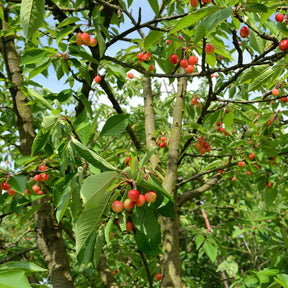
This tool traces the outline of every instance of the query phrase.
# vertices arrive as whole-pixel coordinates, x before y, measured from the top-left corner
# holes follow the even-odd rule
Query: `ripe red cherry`
[[[247,38],[248,37],[250,32],[248,27],[244,26],[240,29],[240,36],[243,38]]]
[[[95,47],[97,44],[97,40],[94,38],[90,38],[89,42],[89,46],[91,47]]]
[[[10,196],[12,196],[16,194],[16,191],[15,191],[10,188],[9,189],[8,187],[7,192]]]
[[[271,89],[273,90],[271,91],[274,96],[278,96],[279,94],[279,90],[277,88],[273,88],[275,89]]]
[[[217,126],[221,126],[223,124],[220,122],[221,121],[217,122]]]
[[[164,142],[159,144],[160,148],[165,148],[167,146],[167,142]]]
[[[39,175],[35,175],[34,178],[35,181],[38,182],[42,181],[42,178],[41,174],[37,174]]]
[[[169,46],[172,41],[173,40],[168,39],[170,40],[167,40],[167,45]]]
[[[37,185],[33,185],[32,188],[33,191],[37,193],[38,191],[39,193],[40,187]]]
[[[128,198],[124,201],[123,205],[124,204],[125,209],[129,211],[133,210],[134,206],[135,203]]]
[[[137,58],[140,60],[143,60],[143,56],[144,56],[142,52],[140,52],[137,54]]]
[[[166,137],[165,136],[161,136],[161,141],[165,142],[166,141]]]
[[[212,0],[203,0],[201,1],[205,4],[211,3]]]
[[[186,72],[190,74],[192,74],[194,71],[194,66],[192,65],[188,65],[186,68]]]
[[[150,191],[146,193],[145,196],[146,201],[150,203],[154,203],[155,202],[157,198],[157,194],[155,192],[151,191]]]
[[[287,97],[281,97],[281,101],[284,103],[288,102],[287,101]]]
[[[245,164],[245,162],[241,161],[239,161],[238,164],[238,166],[242,168]]]
[[[214,53],[215,49],[215,47],[213,45],[209,44],[208,44],[205,46],[205,50],[206,54],[211,55]]]
[[[237,180],[234,176],[232,179],[232,181],[236,181]]]
[[[45,165],[41,165],[43,166],[40,166],[39,170],[41,171],[45,171],[46,170],[46,166]]]
[[[286,39],[284,40],[282,40],[279,44],[279,49],[282,51],[286,51],[288,48],[288,40]]]
[[[83,45],[84,44],[82,38],[82,33],[80,32],[79,31],[76,35],[76,43],[79,45]]]
[[[98,83],[101,81],[101,76],[97,75],[98,76],[95,76],[94,80],[97,84]]]
[[[3,190],[7,190],[11,187],[10,186],[8,183],[4,182],[1,184],[1,189]]]
[[[158,281],[160,281],[163,277],[162,273],[158,273],[155,275],[155,279]]]
[[[138,190],[132,189],[128,191],[128,197],[131,201],[136,202],[138,200],[140,193]]]
[[[129,161],[131,160],[131,157],[126,157],[125,161],[128,168],[129,165]]]
[[[190,0],[190,3],[192,7],[197,7],[198,5],[198,0]]]
[[[198,142],[203,145],[205,141],[205,139],[202,135],[200,138],[199,136]]]
[[[190,56],[188,59],[189,63],[192,65],[196,65],[198,61],[198,58],[195,56]]]
[[[278,22],[283,22],[285,16],[283,15],[285,14],[279,14],[281,13],[277,14],[276,13],[275,20]]]
[[[182,68],[186,68],[188,65],[188,63],[186,59],[182,59],[181,61],[180,59],[180,65]]]
[[[41,174],[41,181],[43,181],[43,182],[48,180],[49,176],[47,173],[43,173],[45,174]]]
[[[195,147],[198,151],[199,150],[203,147],[202,146],[198,141],[196,144],[195,142]]]
[[[273,184],[274,183],[270,182],[266,184],[266,188],[267,186],[268,188],[272,186]]]
[[[43,193],[43,191],[41,190],[37,192],[37,195],[42,195]]]
[[[128,231],[132,231],[134,227],[134,224],[130,221],[129,220],[126,224],[126,230]]]
[[[209,142],[204,142],[203,145],[203,146],[206,150],[209,146],[210,148],[210,146]]]
[[[116,202],[115,200],[112,204],[112,210],[116,213],[117,213],[121,212],[124,208],[124,204],[121,202],[116,200]]]
[[[118,272],[117,268],[116,270],[113,271],[112,274],[113,275],[117,274]]]
[[[142,207],[145,203],[146,200],[144,195],[140,194],[138,199],[135,204],[136,204],[137,207]]]
[[[177,64],[178,60],[178,56],[176,54],[172,54],[170,57],[170,62],[173,64]]]
[[[247,175],[249,176],[251,173],[250,171],[247,171],[246,174]]]
[[[128,78],[133,79],[134,78],[134,74],[131,72],[130,72],[127,74]]]
[[[151,64],[148,68],[148,71],[152,72],[155,68],[154,65]]]
[[[146,55],[143,55],[143,61],[148,61],[150,57],[148,54],[144,54]]]
[[[88,46],[90,43],[90,35],[86,32],[85,32],[81,34],[81,38],[84,44],[84,45]]]

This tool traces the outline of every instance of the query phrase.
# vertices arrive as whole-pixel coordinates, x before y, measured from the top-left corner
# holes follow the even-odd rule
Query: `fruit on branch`
[[[98,76],[95,76],[94,80],[97,84],[98,83],[101,81],[101,76],[97,75]]]
[[[206,54],[211,55],[214,53],[215,49],[215,48],[212,44],[208,44],[205,46],[205,50]]]
[[[285,97],[281,97],[281,101],[284,103],[288,102],[287,101],[287,96]]]
[[[236,181],[237,180],[235,176],[234,178],[233,176],[232,181]]]
[[[197,96],[193,97],[191,101],[191,105],[194,105],[199,103],[198,100]]]
[[[16,194],[16,191],[15,191],[10,188],[9,189],[8,187],[7,192],[10,196],[12,196]]]
[[[124,204],[125,209],[129,211],[133,210],[135,203],[128,198],[124,201],[123,205]]]
[[[170,57],[170,62],[173,64],[177,64],[178,62],[178,56],[176,54],[172,54]]]
[[[282,51],[286,51],[288,48],[288,40],[287,39],[283,39],[285,40],[280,41],[279,45],[279,49]]]
[[[111,207],[114,212],[117,213],[122,212],[124,208],[124,204],[121,202],[117,200],[112,203],[112,207]]]
[[[128,191],[128,197],[131,201],[136,202],[138,200],[140,193],[138,190],[132,189]]]
[[[82,38],[82,33],[80,32],[79,31],[76,35],[76,43],[79,45],[83,45],[84,44]]]
[[[129,167],[129,163],[131,159],[132,158],[128,156],[128,158],[127,156],[125,160],[127,167]]]
[[[248,156],[249,160],[251,160],[252,161],[256,155],[254,152],[250,152],[252,153]]]
[[[89,46],[91,47],[95,47],[97,44],[97,40],[94,38],[90,38],[89,42]]]
[[[148,71],[152,72],[155,68],[155,66],[151,64],[148,68]]]
[[[134,225],[131,221],[127,221],[126,224],[126,230],[128,231],[132,231],[134,227]]]
[[[244,167],[245,163],[246,162],[240,161],[239,160],[238,165],[240,168]]]
[[[160,148],[165,148],[167,146],[167,142],[164,142],[159,144]]]
[[[141,52],[140,51],[137,55],[137,57],[140,61],[144,59],[143,58],[144,54]]]
[[[266,188],[267,186],[268,188],[272,186],[274,184],[271,182],[269,182],[266,184]]]
[[[188,66],[188,63],[186,59],[184,59],[180,60],[180,64],[179,62],[180,66],[180,67],[185,68]]]
[[[279,14],[281,13],[277,14],[276,14],[275,18],[276,22],[283,22],[285,16],[283,15],[285,14]]]
[[[148,54],[143,55],[143,59],[142,57],[143,61],[148,61],[150,59],[150,55]]]
[[[42,195],[43,193],[43,191],[41,190],[37,192],[37,195]]]
[[[153,191],[150,191],[146,193],[145,196],[146,201],[150,203],[154,203],[155,202],[157,198],[157,194]]]
[[[182,36],[178,36],[178,40],[179,39],[182,41],[184,41],[184,38]]]
[[[251,173],[250,171],[247,171],[246,174],[247,175],[249,176]]]
[[[40,191],[40,187],[37,185],[33,185],[32,188],[33,191],[37,193],[38,192]]]
[[[190,0],[190,3],[192,7],[197,7],[198,5],[198,0]]]
[[[42,171],[46,171],[46,169],[47,169],[45,165],[41,165],[43,166],[40,166],[39,170]]]
[[[155,275],[155,279],[158,281],[160,281],[163,277],[162,273],[158,273]]]
[[[7,190],[11,187],[10,186],[8,183],[4,182],[1,184],[1,189],[3,190]]]
[[[190,65],[189,64],[186,68],[186,72],[190,74],[192,74],[194,71],[194,66]]]
[[[131,72],[130,72],[127,74],[128,78],[133,79],[134,78],[134,74]]]
[[[212,0],[203,0],[201,1],[205,4],[211,3]]]
[[[83,42],[84,45],[89,46],[90,42],[90,35],[86,32],[85,32],[81,34],[81,38]]]
[[[196,65],[198,61],[198,58],[197,57],[192,55],[192,56],[189,57],[188,60],[191,65]]]
[[[218,123],[215,125],[220,126],[222,125],[222,122],[218,121],[220,122],[216,122]]]
[[[168,39],[170,40],[167,40],[167,45],[169,46],[172,41],[173,40]]]
[[[34,176],[34,180],[37,182],[38,182],[42,181],[42,177],[41,174],[38,174]]]
[[[135,203],[137,207],[142,207],[145,203],[146,200],[144,195],[140,194],[138,199]]]
[[[272,91],[271,91],[274,96],[278,96],[279,94],[279,90],[277,88],[273,88]]]
[[[248,37],[250,32],[248,27],[244,26],[240,29],[240,36],[243,38],[247,38]]]
[[[45,174],[41,174],[41,181],[43,182],[47,180],[48,180],[49,176],[47,173],[43,173]]]

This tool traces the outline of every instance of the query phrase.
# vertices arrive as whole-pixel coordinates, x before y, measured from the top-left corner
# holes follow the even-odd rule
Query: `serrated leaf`
[[[288,275],[286,274],[278,274],[275,278],[274,276],[274,280],[283,286],[283,288],[288,288]]]
[[[126,128],[128,124],[128,118],[131,116],[128,114],[117,114],[119,115],[115,115],[109,118],[108,119],[104,125],[100,133],[100,136],[112,136],[121,134]]]
[[[43,120],[41,124],[42,128],[47,131],[48,130],[58,122],[58,116],[45,116],[44,115]]]
[[[51,110],[53,109],[52,105],[40,94],[37,92],[29,88],[27,88],[28,93],[33,97],[34,97],[36,101],[38,101],[42,104],[47,108]]]
[[[194,36],[194,44],[197,44],[201,39],[207,35],[207,29],[201,22],[196,28]]]
[[[244,72],[240,78],[239,84],[246,83],[250,83],[254,79],[262,74],[268,69],[271,67],[270,65],[266,64],[265,65],[255,66],[251,67]]]
[[[27,272],[43,272],[48,270],[41,267],[36,264],[30,262],[26,262],[10,261],[10,262],[3,264],[0,265],[0,271],[3,270],[21,270]]]
[[[157,149],[158,151],[158,147],[156,146],[152,148],[147,152],[145,154],[141,159],[140,164],[139,162],[139,167],[140,169],[148,162],[151,157],[156,151]]]
[[[165,32],[159,31],[151,30],[147,36],[145,37],[144,44],[145,49],[148,49],[154,45],[162,41],[159,40],[163,37],[164,33]]]
[[[95,267],[97,267],[99,263],[101,255],[102,247],[104,243],[104,236],[103,229],[99,229],[99,231],[98,231],[95,243],[94,252],[94,263]]]
[[[58,23],[60,24],[56,27],[59,28],[69,25],[78,21],[80,21],[80,18],[76,17],[69,17],[67,18],[60,23]]]
[[[203,248],[205,252],[213,264],[216,260],[217,254],[217,247],[213,245],[212,244],[212,243],[207,240],[203,245]]]
[[[266,189],[265,190],[263,196],[266,207],[269,208],[273,203],[277,196],[277,189],[272,188],[274,187],[270,187]]]
[[[30,49],[25,51],[20,60],[20,65],[24,65],[36,63],[40,63],[44,57],[48,54],[48,51],[42,49],[38,49],[34,48],[36,49]]]
[[[25,288],[31,288],[31,287],[27,278],[24,271],[0,271],[0,287],[3,288],[20,288],[18,287]]]
[[[58,32],[57,31],[56,40],[56,44],[59,45],[59,42],[63,40],[63,38],[67,36],[73,32],[81,25],[74,25],[72,26],[68,26]]]
[[[251,47],[253,48],[260,54],[264,51],[265,47],[265,40],[264,40],[255,33],[252,31],[250,31],[250,35],[249,38]]]
[[[105,226],[105,239],[108,245],[109,243],[110,245],[111,239],[111,234],[114,221],[116,214],[114,213],[110,218],[108,222]]]
[[[32,156],[38,152],[39,152],[44,149],[46,144],[48,140],[50,130],[46,131],[44,129],[40,129],[35,138],[32,145],[31,154]]]
[[[231,127],[233,123],[234,117],[234,113],[231,111],[228,112],[230,113],[225,113],[223,118],[223,122],[225,125],[225,129],[228,131],[226,132],[232,133],[232,129]]]
[[[158,1],[152,0],[148,0],[149,3],[156,16],[158,16],[159,12],[159,8]]]
[[[117,170],[114,166],[101,157],[93,151],[89,149],[73,137],[72,136],[72,141],[76,150],[82,158],[86,160],[86,161],[94,166],[99,169],[101,169],[105,171],[110,170]]]
[[[34,33],[41,25],[44,19],[45,9],[45,0],[22,0],[21,5],[20,15],[20,19],[23,29],[23,31],[27,41],[31,38]]]
[[[196,249],[197,251],[201,246],[204,241],[205,241],[205,237],[201,234],[198,234],[195,239]]]
[[[97,203],[99,198],[101,199],[102,195],[106,192],[107,189],[118,174],[119,173],[112,171],[108,171],[110,172],[106,172],[95,175],[89,176],[85,181],[81,188],[80,192],[83,198],[83,203],[85,207],[89,208],[93,208],[97,206]]]

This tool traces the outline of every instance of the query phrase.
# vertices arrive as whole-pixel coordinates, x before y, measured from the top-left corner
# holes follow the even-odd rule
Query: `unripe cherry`
[[[124,201],[123,205],[124,204],[125,209],[129,211],[133,210],[135,203],[128,198]]]
[[[116,213],[117,213],[121,212],[124,208],[124,204],[121,202],[117,200],[113,202],[112,205],[112,210]]]
[[[192,7],[197,7],[198,5],[198,0],[190,0],[190,3]]]
[[[97,40],[94,38],[90,38],[89,42],[89,46],[91,47],[95,47],[97,44]]]
[[[157,194],[153,191],[150,191],[146,193],[145,196],[146,201],[150,203],[154,203],[155,202],[157,198]]]

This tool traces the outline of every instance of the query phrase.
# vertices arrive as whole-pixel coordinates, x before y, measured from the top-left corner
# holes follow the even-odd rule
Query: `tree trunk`
[[[176,215],[176,219],[166,218],[162,217],[161,225],[163,230],[163,251],[164,253],[162,266],[163,272],[163,278],[160,286],[164,288],[171,287],[181,287],[181,264],[180,255],[179,238],[180,220],[179,222],[180,215],[179,210],[175,204]],[[182,121],[184,110],[185,99],[187,84],[187,78],[181,78],[178,82],[178,87],[173,114],[173,123],[171,133],[171,141],[170,141],[165,179],[163,185],[167,192],[173,196],[176,202],[177,188],[176,190],[177,171],[178,167],[177,163],[179,155],[180,140],[182,127]]]
[[[44,257],[46,262],[48,266],[48,270],[53,288],[74,288],[73,280],[71,275],[69,262],[64,241],[62,237],[62,231],[58,224],[55,216],[54,207],[48,202],[48,198],[44,197],[36,201],[36,205],[40,203],[42,204],[38,210],[34,213],[35,225],[35,234],[38,247]]]

